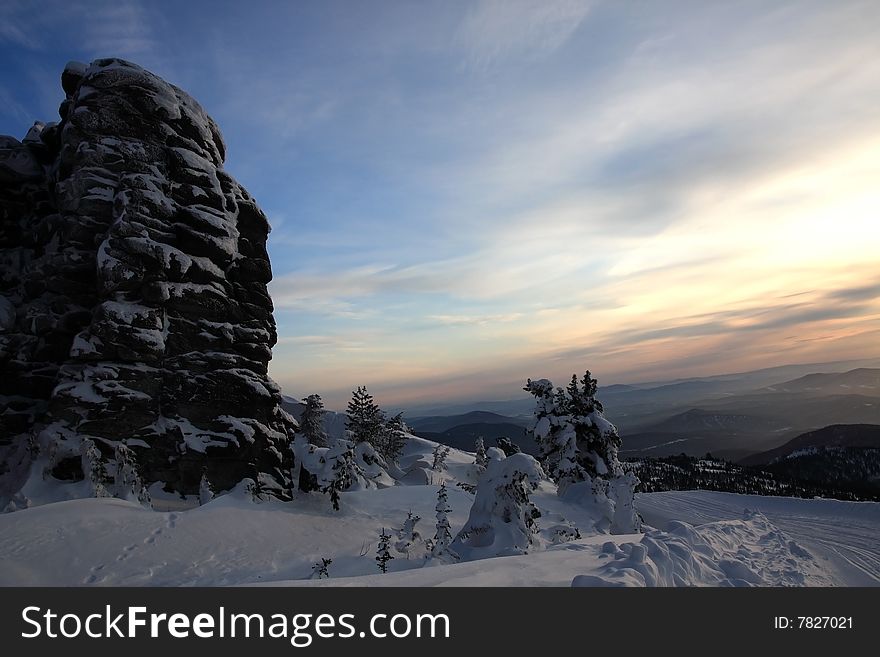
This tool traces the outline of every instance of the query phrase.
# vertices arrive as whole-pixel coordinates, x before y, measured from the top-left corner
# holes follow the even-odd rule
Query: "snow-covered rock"
[[[146,487],[157,481],[180,494],[197,493],[203,468],[217,491],[228,489],[247,476],[282,497],[288,491],[291,453],[287,446],[295,423],[282,408],[280,390],[266,373],[276,332],[266,285],[272,275],[266,247],[269,223],[252,197],[223,168],[226,148],[216,124],[188,94],[138,66],[118,59],[101,59],[89,65],[70,63],[62,74],[61,124],[36,123],[22,142],[0,137],[0,354],[0,464],[0,503],[22,488],[34,457],[42,462],[35,475],[66,482],[81,480],[80,441],[91,440],[112,472],[116,445],[126,438]]]

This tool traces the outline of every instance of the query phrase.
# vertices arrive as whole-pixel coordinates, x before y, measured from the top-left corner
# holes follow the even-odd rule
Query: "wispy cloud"
[[[151,18],[145,6],[136,0],[116,0],[103,4],[94,11],[89,12],[87,19],[83,21],[82,44],[97,56],[110,57],[132,57],[155,51],[158,43],[157,38],[153,31]]]
[[[43,11],[30,2],[18,0],[8,0],[0,5],[0,43],[4,42],[30,50],[40,50],[44,45],[44,40],[37,35],[41,32],[40,26],[45,20]]]
[[[12,72],[0,79],[0,120],[20,131],[23,118],[41,117],[58,105],[57,68],[67,59],[120,54],[146,65],[191,92],[218,121],[229,144],[228,169],[252,191],[274,224],[269,246],[277,279],[270,286],[281,334],[272,370],[285,385],[317,391],[373,384],[393,398],[500,394],[525,376],[560,376],[589,367],[606,382],[710,373],[801,359],[818,361],[877,353],[880,208],[880,44],[876,37],[880,4],[855,0],[765,4],[759,0],[645,3],[487,1],[470,3],[384,3],[367,7],[343,2],[236,5],[98,0],[87,5],[55,2],[47,12],[14,0],[0,5],[0,46]]]
[[[484,326],[512,322],[523,317],[523,313],[515,313],[480,315],[429,315],[424,318],[428,321],[447,326]]]
[[[500,60],[515,59],[536,59],[550,55],[568,41],[588,14],[591,3],[585,0],[548,0],[541,2],[533,0],[478,0],[468,10],[458,29],[455,40],[465,51],[467,64],[474,68],[486,68]]]

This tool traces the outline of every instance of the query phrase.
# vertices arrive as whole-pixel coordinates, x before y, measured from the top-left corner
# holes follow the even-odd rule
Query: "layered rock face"
[[[279,497],[286,497],[294,421],[281,407],[281,392],[266,373],[276,335],[267,285],[271,272],[266,243],[269,227],[266,217],[246,191],[222,169],[226,149],[216,124],[189,95],[134,64],[109,58],[88,65],[69,64],[61,77],[66,97],[60,108],[60,124],[35,125],[23,142],[0,136],[0,440],[0,460],[5,464],[6,489],[22,485],[30,459],[44,459],[46,476],[68,481],[82,479],[81,442],[90,438],[109,462],[121,440],[134,452],[144,483],[164,482],[167,490],[195,493],[204,467],[215,488],[228,488],[248,476]]]

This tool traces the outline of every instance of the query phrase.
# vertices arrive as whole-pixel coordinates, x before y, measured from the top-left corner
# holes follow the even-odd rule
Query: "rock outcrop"
[[[108,477],[120,441],[134,453],[144,484],[162,483],[166,490],[195,494],[204,469],[216,490],[229,488],[248,476],[268,493],[285,498],[289,485],[290,449],[295,422],[281,407],[281,393],[266,371],[277,336],[266,286],[272,276],[266,244],[270,224],[252,197],[223,168],[225,145],[216,124],[189,95],[140,67],[118,59],[102,59],[88,65],[70,63],[61,76],[65,95],[58,124],[35,124],[23,141],[0,136],[0,458],[4,492],[18,490],[39,467],[39,476],[70,482],[84,478],[80,447],[87,439],[100,450]]]

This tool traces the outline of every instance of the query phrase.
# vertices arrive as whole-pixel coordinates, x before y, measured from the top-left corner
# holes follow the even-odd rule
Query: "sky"
[[[34,119],[55,120],[61,98],[60,73],[67,61],[117,56],[140,64],[191,93],[218,122],[229,147],[225,168],[253,193],[273,225],[269,245],[275,279],[270,285],[279,335],[270,372],[288,395],[316,393],[339,409],[356,385],[366,385],[383,406],[517,397],[526,377],[563,381],[589,368],[603,385],[727,373],[776,365],[880,357],[880,2],[867,1],[637,1],[527,0],[310,2],[137,1],[49,2],[6,0],[0,7],[0,133],[23,137]]]

